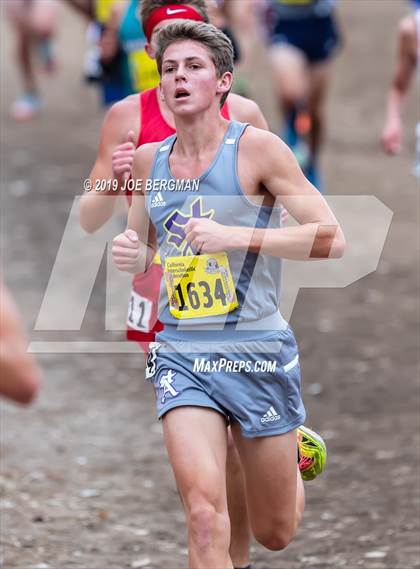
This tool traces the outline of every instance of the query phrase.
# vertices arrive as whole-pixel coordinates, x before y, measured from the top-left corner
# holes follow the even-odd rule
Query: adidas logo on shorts
[[[151,202],[151,208],[156,207],[162,207],[166,206],[166,203],[162,196],[161,192],[158,192],[153,198]]]
[[[276,411],[272,405],[268,410],[261,418],[261,422],[264,423],[274,422],[280,420],[281,418],[279,414]]]

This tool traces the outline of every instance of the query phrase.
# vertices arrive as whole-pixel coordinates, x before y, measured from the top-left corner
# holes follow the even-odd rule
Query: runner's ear
[[[147,42],[144,48],[147,54],[150,58],[154,60],[156,56],[156,51],[153,47],[151,43]]]
[[[218,80],[217,94],[218,93],[224,93],[228,92],[231,88],[232,86],[233,76],[231,72],[225,72]]]

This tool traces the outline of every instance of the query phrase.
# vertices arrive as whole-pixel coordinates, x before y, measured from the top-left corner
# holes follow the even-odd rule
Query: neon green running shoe
[[[316,433],[305,426],[301,426],[297,431],[298,441],[298,464],[303,481],[310,481],[316,478],[324,470],[326,462],[327,454],[326,446],[321,436]]]

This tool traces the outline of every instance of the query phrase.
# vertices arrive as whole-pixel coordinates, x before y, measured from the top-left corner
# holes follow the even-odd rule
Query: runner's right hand
[[[402,133],[401,122],[396,119],[387,122],[383,131],[381,139],[381,143],[384,151],[388,154],[394,155],[401,152],[402,140]]]
[[[113,239],[112,252],[113,261],[117,268],[121,271],[132,273],[138,272],[140,245],[139,239],[137,234],[134,230],[128,229],[125,232],[120,234]]]
[[[115,178],[121,181],[125,181],[129,179],[131,175],[135,150],[136,150],[135,143],[135,135],[134,131],[130,130],[127,135],[126,141],[118,146],[116,148],[112,155],[112,166],[114,178]]]

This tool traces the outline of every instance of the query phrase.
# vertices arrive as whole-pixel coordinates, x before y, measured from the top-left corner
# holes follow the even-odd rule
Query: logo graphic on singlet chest
[[[193,255],[194,253],[186,239],[185,231],[185,227],[188,221],[193,218],[208,219],[212,219],[215,213],[213,209],[206,211],[204,209],[202,197],[199,197],[191,203],[188,213],[183,213],[177,209],[172,212],[164,222],[163,226],[167,234],[167,243],[170,245],[175,246],[182,256]]]

